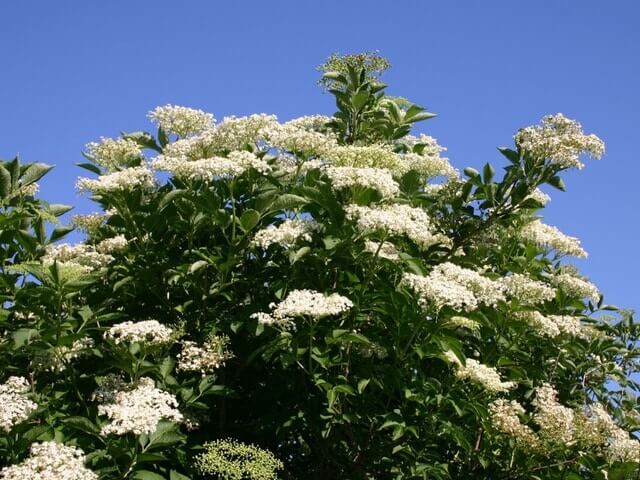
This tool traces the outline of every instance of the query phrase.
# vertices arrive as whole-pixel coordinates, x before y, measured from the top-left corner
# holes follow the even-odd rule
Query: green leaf
[[[58,217],[68,212],[74,208],[73,206],[62,204],[52,204],[50,205],[49,206],[49,211],[56,217]]]
[[[547,183],[559,190],[564,191],[566,191],[565,185],[563,181],[560,177],[556,175],[550,178]]]
[[[250,209],[244,212],[243,213],[240,218],[240,225],[243,231],[247,232],[254,228],[258,223],[260,219],[260,214],[255,210]]]
[[[100,167],[91,163],[77,163],[76,166],[78,166],[89,171],[98,175],[102,174]]]
[[[179,473],[174,470],[171,470],[170,473],[170,480],[191,480],[191,477],[189,477],[185,475]]]
[[[273,211],[282,210],[289,210],[307,204],[308,200],[305,198],[297,195],[291,194],[283,194],[276,198],[273,202],[270,207]]]
[[[64,227],[58,227],[53,230],[51,234],[49,239],[49,243],[52,243],[62,238],[75,229],[72,227],[62,226]]]
[[[100,429],[95,424],[85,417],[74,416],[63,419],[64,424],[75,428],[81,431],[95,435],[99,435]]]
[[[357,390],[359,394],[362,394],[370,382],[370,379],[363,379],[359,381],[357,385]]]
[[[11,176],[8,170],[0,164],[0,198],[4,198],[4,197],[8,196],[11,191]]]
[[[187,273],[192,274],[201,269],[209,265],[209,262],[204,260],[199,260],[201,261],[197,261],[190,265],[190,266]]]
[[[160,211],[164,210],[173,200],[180,197],[185,195],[186,191],[181,189],[177,189],[169,192],[164,196],[160,202],[158,207]]]
[[[480,173],[475,169],[471,167],[466,167],[464,170],[465,175],[466,175],[471,178],[479,177],[480,175]]]
[[[139,480],[165,480],[167,479],[163,476],[158,474],[147,470],[140,470],[135,472],[133,476],[131,478]]]
[[[486,163],[483,169],[483,180],[485,184],[489,184],[492,180],[494,176],[495,172],[494,168],[492,167],[490,163]]]
[[[521,163],[520,162],[520,156],[517,152],[506,147],[499,147],[498,150],[511,162],[515,164]]]
[[[37,181],[54,167],[43,163],[34,163],[29,165],[27,169],[24,173],[21,180],[22,185],[29,185]]]

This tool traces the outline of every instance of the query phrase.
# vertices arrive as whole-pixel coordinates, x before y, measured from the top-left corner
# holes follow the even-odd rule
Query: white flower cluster
[[[72,446],[67,446],[51,441],[31,444],[29,457],[20,464],[6,467],[0,471],[0,479],[5,480],[97,480],[99,476],[84,466],[85,460],[84,452],[79,448]]]
[[[132,163],[137,164],[143,159],[142,149],[134,140],[122,138],[113,139],[103,137],[99,143],[95,142],[88,143],[86,146],[86,155],[95,163],[104,167],[109,171],[113,172],[120,168],[130,166]]]
[[[399,185],[393,178],[390,171],[386,169],[374,168],[340,167],[330,166],[324,170],[331,182],[332,187],[336,190],[341,190],[349,188],[358,187],[370,188],[379,192],[384,197],[393,197],[399,193]]]
[[[277,124],[276,117],[262,114],[239,118],[228,117],[215,127],[204,131],[198,135],[176,141],[167,145],[164,149],[162,155],[157,158],[158,161],[162,160],[168,163],[172,160],[184,162],[188,160],[192,161],[219,157],[234,151],[242,151],[248,145],[254,145],[264,137],[262,131]]]
[[[324,229],[321,224],[313,220],[291,219],[286,219],[277,226],[271,225],[258,231],[255,236],[252,243],[257,246],[263,249],[268,249],[271,245],[276,244],[284,248],[290,248],[299,241],[311,242],[313,232],[320,232]]]
[[[158,345],[165,344],[171,341],[173,337],[173,330],[160,323],[156,320],[147,320],[136,322],[128,321],[114,325],[103,334],[106,339],[113,340],[116,345],[124,342],[139,343],[143,343],[149,345]]]
[[[308,120],[305,117],[281,124],[275,123],[262,131],[266,138],[269,145],[279,150],[286,152],[291,152],[306,158],[323,156],[327,152],[337,147],[337,142],[334,135],[317,131],[317,120],[313,118]]]
[[[268,306],[272,310],[270,314],[261,312],[253,314],[251,318],[256,318],[261,324],[274,325],[289,328],[293,326],[293,319],[297,317],[307,317],[318,319],[328,316],[340,315],[353,307],[353,303],[347,298],[336,293],[328,295],[312,290],[304,289],[291,291],[284,300],[278,303],[272,303]]]
[[[427,177],[433,177],[444,176],[452,178],[457,177],[459,173],[449,162],[447,158],[436,156],[431,156],[421,155],[414,153],[407,153],[402,158],[402,165],[397,174],[402,174],[411,171],[415,171],[421,175]]]
[[[227,348],[229,342],[229,338],[225,336],[214,336],[208,340],[201,346],[192,341],[182,341],[182,351],[178,355],[178,365],[177,369],[181,371],[199,371],[204,375],[212,372],[224,365],[226,361],[234,356]]]
[[[471,311],[476,309],[479,304],[494,306],[500,301],[504,301],[503,286],[501,282],[489,279],[472,270],[460,267],[448,262],[435,266],[427,276],[423,276],[410,273],[405,273],[403,277],[403,283],[409,287],[418,297],[418,302],[424,307],[432,305],[439,309],[446,305],[458,310]]]
[[[520,230],[520,236],[523,240],[531,242],[543,248],[553,248],[558,254],[574,256],[581,258],[587,257],[587,252],[580,246],[580,242],[578,238],[570,236],[564,234],[557,228],[543,223],[539,220],[535,220],[527,224]]]
[[[526,323],[541,335],[553,338],[563,334],[580,338],[584,338],[586,334],[579,317],[567,315],[544,315],[537,311],[523,311],[514,313],[515,318]]]
[[[587,298],[597,303],[601,294],[597,287],[588,281],[568,273],[561,273],[554,276],[551,281],[564,292],[568,295],[583,298]]]
[[[640,441],[634,438],[630,438],[629,433],[617,425],[614,420],[602,404],[597,403],[588,406],[576,418],[577,435],[580,442],[589,446],[599,447],[603,449],[608,460],[612,462],[640,462]]]
[[[63,244],[49,245],[41,259],[43,266],[49,266],[56,262],[63,266],[71,267],[84,272],[90,272],[104,267],[115,259],[110,255],[96,251],[93,246],[85,244],[80,244],[72,245],[64,243]]]
[[[503,382],[499,374],[496,369],[481,363],[473,359],[466,359],[464,366],[452,351],[448,351],[443,353],[450,363],[454,365],[456,377],[462,380],[468,380],[481,386],[489,392],[494,393],[506,392],[517,385],[513,382]]]
[[[542,438],[553,443],[560,443],[567,444],[575,441],[576,433],[574,423],[574,411],[564,406],[557,401],[557,389],[546,383],[541,386],[536,388],[536,397],[532,403],[536,408],[533,418],[540,428],[539,434]]]
[[[109,254],[121,252],[127,248],[128,241],[124,235],[121,234],[114,237],[105,239],[96,245],[96,250],[100,253],[105,254]]]
[[[47,359],[46,364],[42,365],[46,370],[54,372],[62,372],[71,361],[89,353],[89,350],[94,347],[95,343],[91,337],[84,337],[73,342],[72,346],[58,346],[54,348],[52,354]]]
[[[311,131],[315,131],[323,133],[328,131],[327,123],[331,121],[334,118],[329,116],[323,115],[308,115],[306,116],[298,117],[288,121],[284,124],[291,126],[301,129]]]
[[[378,257],[387,259],[397,263],[400,259],[400,253],[396,246],[392,243],[386,241],[382,243],[374,241],[366,240],[365,243],[365,251],[378,256]]]
[[[523,424],[520,419],[520,415],[525,413],[524,408],[515,400],[508,401],[504,399],[497,399],[489,404],[489,408],[492,424],[497,430],[511,437],[522,447],[533,448],[537,448],[539,444],[538,438],[531,428]]]
[[[564,168],[574,167],[580,169],[584,167],[579,158],[581,154],[587,154],[593,158],[599,159],[603,156],[605,148],[603,141],[594,134],[585,135],[580,124],[576,120],[569,119],[560,113],[555,115],[548,115],[542,118],[541,125],[527,127],[518,131],[514,137],[516,145],[522,150],[537,159],[546,159]]]
[[[26,185],[20,185],[16,192],[13,196],[19,195],[26,196],[34,196],[39,192],[40,188],[38,183],[37,182],[33,182],[33,183]]]
[[[216,144],[222,147],[222,151],[236,151],[243,150],[246,145],[252,146],[265,139],[265,132],[277,125],[277,117],[274,115],[260,114],[254,114],[244,117],[225,117],[221,123],[216,127],[211,138],[214,139]]]
[[[179,178],[193,180],[208,181],[223,178],[229,178],[241,175],[251,167],[263,174],[268,173],[271,169],[267,162],[250,152],[244,151],[234,151],[229,153],[227,157],[215,157],[192,160],[186,157],[170,157],[165,155],[161,155],[155,158],[152,162],[152,167],[158,171],[166,171]]]
[[[526,198],[530,198],[538,202],[543,205],[546,205],[551,199],[551,197],[538,188],[537,188]]]
[[[385,145],[355,146],[357,145],[341,145],[333,148],[324,153],[324,159],[328,161],[331,165],[364,168],[381,168],[388,169],[394,172],[401,170],[402,161],[400,155],[394,152],[391,146]]]
[[[97,213],[92,213],[84,215],[74,215],[72,218],[72,225],[79,230],[91,234],[96,232],[105,222],[109,215]]]
[[[96,194],[105,194],[123,191],[129,191],[137,189],[152,189],[155,185],[155,181],[152,171],[145,166],[138,166],[100,176],[98,179],[91,179],[82,177],[77,180],[76,187],[79,192],[88,192]]]
[[[37,408],[37,404],[28,399],[26,395],[29,391],[30,387],[28,382],[24,377],[10,376],[6,382],[0,385],[0,432],[9,432],[13,426],[27,419],[30,414]]]
[[[443,175],[449,177],[455,177],[459,174],[451,165],[447,158],[439,156],[443,150],[432,137],[424,135],[418,138],[411,137],[410,142],[420,143],[420,153],[412,152],[404,154],[395,153],[392,146],[379,144],[366,146],[346,145],[338,145],[331,148],[327,148],[323,155],[323,159],[333,166],[344,166],[362,168],[377,168],[387,169],[395,175],[401,176],[410,171],[415,171],[423,176],[434,177]]]
[[[159,422],[164,419],[180,423],[184,418],[177,408],[178,402],[175,396],[156,388],[153,379],[142,377],[135,388],[113,393],[112,402],[98,406],[98,414],[106,416],[112,421],[101,429],[101,434],[106,436],[111,434],[122,435],[130,432],[137,435],[153,433],[157,428]]]
[[[526,275],[515,273],[502,279],[507,294],[516,299],[522,304],[529,305],[533,305],[553,300],[555,297],[555,290],[543,282],[532,279]]]
[[[168,105],[160,106],[148,113],[148,118],[168,134],[174,134],[184,138],[192,135],[196,135],[213,128],[214,124],[214,118],[212,114],[196,109],[180,106]]]
[[[358,229],[363,233],[380,232],[398,236],[404,235],[410,239],[422,248],[426,249],[435,244],[442,243],[449,244],[449,239],[445,236],[435,232],[431,220],[426,212],[420,208],[415,208],[405,204],[388,204],[374,207],[355,205],[348,205],[345,209],[347,218],[355,222]]]

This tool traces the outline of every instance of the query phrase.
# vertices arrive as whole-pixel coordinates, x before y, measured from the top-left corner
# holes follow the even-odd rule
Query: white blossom
[[[73,245],[62,243],[63,244],[50,245],[47,247],[45,253],[41,259],[43,266],[49,266],[56,262],[61,265],[73,267],[85,272],[93,271],[104,267],[114,260],[112,256],[107,254],[98,252],[93,246],[85,244],[79,244]]]
[[[392,243],[386,241],[382,243],[374,241],[366,240],[365,243],[365,251],[378,256],[378,257],[387,259],[397,263],[400,259],[400,253],[396,246]]]
[[[148,113],[148,118],[160,127],[168,134],[174,134],[184,138],[192,135],[196,135],[213,128],[214,124],[214,119],[212,114],[196,109],[180,106],[167,105],[160,106]]]
[[[206,341],[203,345],[199,345],[195,342],[191,341],[182,341],[182,351],[178,355],[178,365],[177,370],[184,371],[197,371],[203,374],[211,373],[220,367],[224,365],[226,361],[234,356],[227,348],[229,342],[229,338],[225,336],[214,336]]]
[[[192,160],[186,157],[172,157],[161,155],[155,158],[152,162],[152,167],[158,171],[166,171],[179,178],[192,180],[209,181],[224,178],[231,178],[242,174],[249,169],[252,168],[263,174],[268,173],[271,169],[267,162],[250,152],[242,151],[235,151],[229,153],[227,157],[215,157]]]
[[[112,421],[101,429],[101,434],[106,436],[111,434],[122,435],[130,432],[136,435],[153,433],[162,419],[180,423],[184,418],[177,408],[178,404],[176,397],[155,387],[153,380],[143,377],[134,388],[114,393],[112,402],[98,406],[98,414],[105,416]]]
[[[525,412],[524,408],[515,400],[508,401],[504,399],[497,399],[489,404],[489,410],[493,427],[497,430],[513,438],[522,447],[534,448],[538,447],[539,441],[532,429],[521,422],[520,418]]]
[[[502,279],[507,294],[516,299],[521,303],[527,305],[532,305],[542,303],[555,299],[555,290],[543,282],[532,279],[526,275],[515,273]]]
[[[575,296],[581,298],[587,298],[597,303],[601,294],[597,287],[588,281],[568,273],[555,274],[551,279],[552,283],[559,288],[569,296]]]
[[[76,187],[80,192],[88,192],[96,194],[102,194],[140,189],[152,189],[155,185],[155,180],[151,171],[145,166],[133,167],[101,176],[97,179],[91,179],[82,177],[77,180]]]
[[[302,290],[292,290],[282,302],[270,304],[271,313],[258,312],[252,315],[252,318],[256,318],[261,324],[272,324],[287,328],[293,327],[293,319],[297,317],[307,317],[315,319],[319,319],[328,316],[334,316],[342,314],[352,308],[353,304],[349,299],[336,293],[328,295],[312,290],[304,289]]]
[[[500,301],[505,301],[502,282],[492,280],[472,270],[460,267],[449,262],[445,262],[436,266],[427,276],[423,276],[410,273],[405,273],[403,277],[403,283],[409,287],[418,297],[418,301],[423,307],[434,306],[437,310],[446,305],[458,310],[471,311],[476,309],[479,304],[494,306]]]
[[[532,403],[536,408],[533,418],[540,428],[539,434],[545,439],[553,443],[561,443],[566,444],[574,442],[576,434],[574,422],[574,414],[573,410],[564,406],[557,401],[557,389],[546,383],[541,386],[536,388],[536,396]]]
[[[345,145],[339,145],[325,152],[323,157],[330,164],[336,166],[344,166],[362,168],[384,168],[394,171],[401,170],[402,159],[399,154],[395,153],[390,145],[371,145],[367,146]]]
[[[564,168],[574,167],[580,169],[584,167],[579,158],[581,154],[586,154],[596,159],[602,158],[605,149],[603,141],[594,134],[585,135],[580,124],[576,120],[569,119],[560,114],[544,116],[540,125],[527,127],[518,131],[514,137],[517,146],[533,157],[539,159],[546,159]]]
[[[321,132],[316,130],[318,122],[314,119],[308,120],[303,117],[283,124],[274,123],[268,127],[262,130],[269,145],[282,151],[291,152],[306,158],[322,156],[330,150],[337,147],[336,136],[328,132]]]
[[[0,432],[8,433],[13,426],[27,419],[32,412],[36,410],[37,404],[27,398],[30,387],[28,382],[24,377],[10,376],[6,382],[0,385]]]
[[[574,256],[582,258],[587,257],[587,253],[580,245],[579,239],[564,234],[555,227],[543,223],[539,220],[534,220],[523,227],[520,231],[520,236],[523,240],[531,242],[543,248],[552,248],[559,254]]]
[[[54,347],[50,354],[40,359],[40,364],[36,366],[43,369],[54,372],[62,372],[71,361],[88,354],[90,349],[94,347],[95,343],[93,339],[89,337],[84,337],[73,342],[71,346],[61,345]]]
[[[481,386],[489,392],[494,393],[506,392],[517,385],[513,382],[503,382],[499,374],[496,369],[481,363],[473,359],[466,359],[464,366],[452,351],[448,351],[443,354],[454,367],[456,377],[462,380],[468,380]]]
[[[533,199],[543,205],[546,205],[551,199],[551,197],[538,188],[537,188],[530,194],[529,194],[527,198]]]
[[[324,227],[319,223],[313,220],[291,219],[286,219],[278,225],[271,225],[258,231],[255,236],[252,243],[262,249],[266,249],[275,244],[288,249],[300,241],[311,242],[313,233],[323,231]]]
[[[173,330],[160,323],[156,320],[147,320],[136,322],[128,321],[111,326],[104,334],[105,339],[113,340],[116,345],[125,342],[138,343],[142,343],[150,345],[158,345],[165,344],[171,341],[173,337]]]
[[[108,254],[117,253],[123,251],[128,246],[128,241],[124,235],[121,234],[114,237],[105,239],[96,245],[96,250],[100,253],[104,254]]]
[[[138,164],[143,158],[142,148],[133,140],[122,138],[115,139],[102,137],[100,142],[91,142],[86,145],[86,154],[93,162],[106,168],[107,170],[112,172],[124,167]]]
[[[342,190],[348,188],[358,187],[369,188],[378,191],[382,197],[393,197],[399,193],[399,185],[393,178],[390,171],[386,169],[376,168],[338,167],[330,166],[324,170],[331,181],[332,187],[336,190]]]
[[[358,229],[363,233],[382,232],[392,235],[399,236],[404,235],[425,250],[434,244],[450,242],[445,236],[436,232],[428,215],[423,209],[414,207],[404,204],[388,204],[379,206],[371,207],[356,205],[348,205],[345,209],[347,218],[355,222]]]
[[[86,233],[92,234],[98,231],[99,229],[105,222],[109,218],[108,214],[93,213],[82,215],[74,215],[72,218],[72,225],[76,228]]]
[[[0,471],[0,479],[5,480],[98,480],[97,474],[83,466],[86,460],[83,451],[77,447],[64,445],[51,441],[31,444],[29,457],[19,464],[5,467]]]

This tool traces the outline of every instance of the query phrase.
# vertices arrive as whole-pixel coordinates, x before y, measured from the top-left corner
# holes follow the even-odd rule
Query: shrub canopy
[[[540,213],[549,197],[537,187],[547,185],[563,191],[562,171],[582,167],[583,156],[602,157],[603,141],[561,114],[546,116],[539,125],[518,130],[513,147],[499,149],[507,164],[499,180],[493,166],[456,171],[432,136],[409,134],[414,124],[435,116],[408,100],[388,96],[379,76],[390,64],[377,55],[332,56],[322,68],[322,83],[337,101],[334,116],[308,116],[281,123],[274,116],[259,115],[215,121],[211,113],[168,105],[149,112],[157,133],[135,132],[87,145],[83,167],[92,173],[76,185],[96,202],[98,213],[73,218],[72,226],[85,233],[85,242],[73,246],[57,242],[72,229],[56,223],[70,208],[38,200],[36,183],[51,167],[14,160],[0,163],[0,458],[2,479],[109,479],[609,479],[636,478],[640,457],[638,399],[638,327],[629,313],[604,303],[601,292],[564,259],[587,256],[579,241],[540,221]]]

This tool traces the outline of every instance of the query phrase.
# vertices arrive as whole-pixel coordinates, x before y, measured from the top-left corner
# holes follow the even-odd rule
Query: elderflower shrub
[[[0,161],[0,404],[0,478],[158,479],[269,478],[493,479],[634,478],[638,472],[640,328],[630,313],[607,304],[598,288],[565,263],[565,256],[586,256],[580,242],[543,223],[546,187],[564,189],[562,173],[603,152],[602,143],[565,116],[554,116],[516,134],[514,147],[500,149],[506,169],[501,177],[489,163],[481,171],[454,168],[435,138],[411,130],[434,115],[405,99],[388,96],[378,74],[389,65],[372,55],[330,58],[322,84],[339,99],[335,116],[310,115],[285,121],[264,113],[213,121],[212,113],[166,104],[149,113],[151,132],[139,131],[93,145],[85,152],[92,163],[79,164],[96,176],[78,180],[78,186],[96,205],[92,214],[74,217],[73,224],[85,237],[79,244],[61,243],[71,228],[55,222],[71,208],[39,200],[36,186],[50,166]]]

